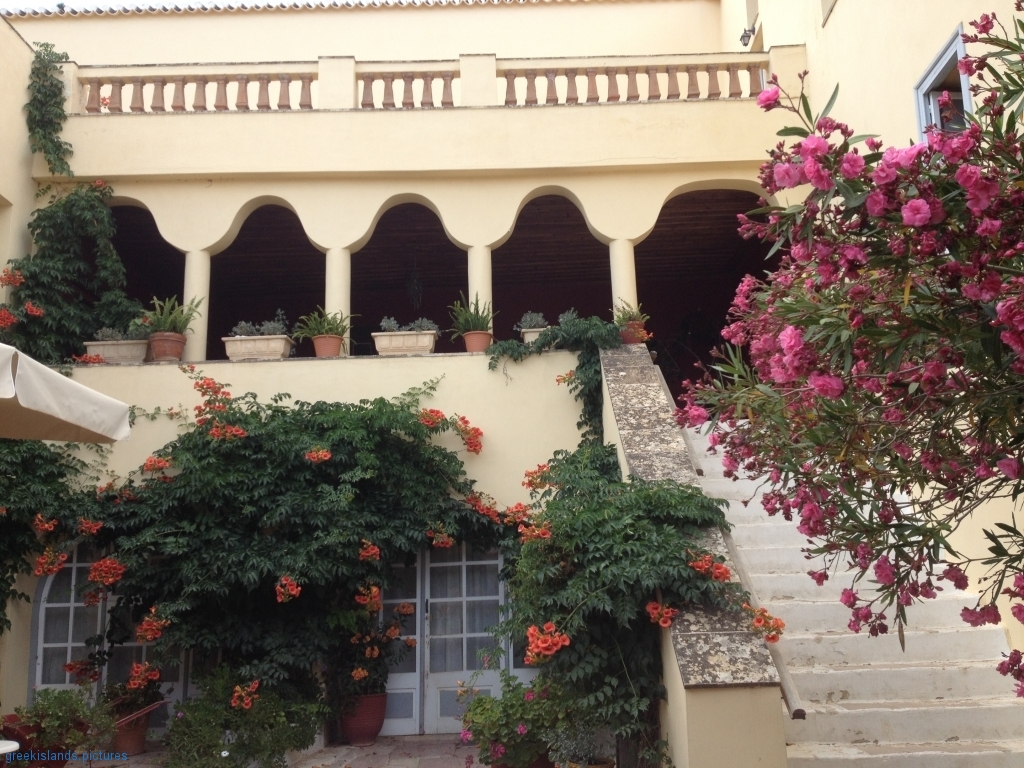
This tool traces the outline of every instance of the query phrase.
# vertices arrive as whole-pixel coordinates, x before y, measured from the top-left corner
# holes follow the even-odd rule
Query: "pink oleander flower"
[[[1008,478],[1014,480],[1018,479],[1020,472],[1020,464],[1018,460],[1012,457],[1006,457],[996,462],[996,466],[999,471]]]
[[[773,170],[773,175],[776,186],[786,189],[796,187],[807,182],[807,178],[804,172],[802,165],[795,163],[778,163]]]
[[[875,183],[879,185],[885,184],[891,182],[896,179],[897,174],[894,168],[884,162],[880,162],[876,167],[872,173],[872,178]]]
[[[854,152],[850,152],[844,155],[839,167],[840,172],[845,178],[850,179],[856,178],[862,173],[865,166],[865,162],[862,156]]]
[[[877,189],[869,193],[865,201],[866,208],[870,216],[875,217],[881,217],[885,215],[887,211],[888,203],[885,193]]]
[[[823,585],[828,579],[828,574],[824,569],[819,571],[809,571],[808,574],[815,582],[819,587]]]
[[[854,608],[859,599],[857,593],[848,588],[844,588],[841,593],[840,602],[845,606],[849,608]]]
[[[1024,603],[1017,603],[1011,607],[1011,613],[1015,619],[1024,624]]]
[[[812,158],[817,158],[827,153],[829,148],[826,140],[819,136],[812,134],[801,141],[799,145],[798,154],[805,159]]]
[[[776,86],[772,86],[762,91],[758,96],[757,101],[757,105],[767,111],[778,106],[780,98],[780,88]]]
[[[1001,226],[1002,222],[999,220],[987,218],[983,218],[981,223],[977,226],[976,234],[980,237],[988,237],[997,234]]]
[[[908,226],[919,227],[930,223],[932,216],[932,212],[928,203],[924,199],[916,198],[907,202],[901,209],[903,223]]]
[[[998,608],[994,605],[989,605],[976,609],[963,608],[961,612],[961,618],[971,626],[976,627],[982,626],[986,624],[1000,624],[1001,618]]]
[[[878,582],[883,585],[894,585],[896,576],[894,567],[890,562],[887,556],[882,556],[875,562],[874,569],[875,576]]]
[[[818,372],[812,372],[808,378],[808,382],[812,389],[820,396],[829,399],[838,399],[844,392],[845,386],[842,380],[838,377]]]

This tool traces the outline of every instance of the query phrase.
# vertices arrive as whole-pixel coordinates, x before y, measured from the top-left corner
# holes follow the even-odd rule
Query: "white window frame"
[[[923,140],[924,129],[935,121],[930,118],[936,106],[930,103],[930,95],[946,77],[951,64],[955,69],[958,60],[966,56],[966,49],[962,39],[963,25],[961,24],[943,46],[914,87],[914,96],[918,122],[918,137]],[[970,90],[970,80],[968,76],[961,74],[960,81],[965,113],[973,115],[973,106]]]

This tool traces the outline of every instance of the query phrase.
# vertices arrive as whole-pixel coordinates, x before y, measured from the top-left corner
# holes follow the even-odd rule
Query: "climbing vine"
[[[55,51],[51,43],[38,43],[31,68],[29,86],[30,98],[25,107],[31,152],[44,154],[51,175],[74,176],[67,160],[72,154],[72,146],[60,137],[67,115],[64,108],[65,98],[60,64],[69,60],[67,53]]]

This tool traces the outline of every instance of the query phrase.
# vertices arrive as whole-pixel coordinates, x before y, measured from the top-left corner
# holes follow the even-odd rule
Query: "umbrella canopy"
[[[0,344],[0,438],[8,438],[101,443],[111,443],[129,437],[129,410],[127,405],[65,377],[9,346]]]

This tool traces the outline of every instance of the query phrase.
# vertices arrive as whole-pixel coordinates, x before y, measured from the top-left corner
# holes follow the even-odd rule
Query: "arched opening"
[[[449,240],[437,215],[427,207],[417,203],[406,203],[391,208],[382,215],[369,242],[352,256],[352,311],[355,316],[352,327],[352,355],[374,354],[375,348],[370,334],[379,331],[382,318],[389,315],[403,326],[421,317],[432,320],[442,329],[435,349],[437,353],[463,351],[462,343],[453,343],[444,331],[450,324],[448,308],[467,287],[467,254]]]
[[[211,276],[207,359],[226,359],[223,339],[240,321],[261,322],[273,319],[278,308],[285,313],[290,329],[300,316],[308,314],[325,303],[325,255],[311,244],[297,215],[281,205],[265,205],[256,209],[248,216],[231,245],[211,258]],[[314,356],[310,340],[295,346],[298,356]]]
[[[646,327],[655,335],[649,345],[657,354],[657,360],[674,395],[680,395],[682,381],[700,377],[699,364],[711,363],[710,349],[723,343],[720,334],[737,285],[746,273],[761,278],[777,265],[777,260],[765,262],[769,247],[755,240],[744,240],[738,233],[737,215],[758,207],[758,195],[749,192],[729,190],[710,190],[685,193],[671,199],[663,206],[654,230],[635,249],[638,296],[644,311],[652,317]]]
[[[184,278],[184,254],[166,241],[160,234],[152,214],[146,209],[129,205],[121,205],[111,208],[116,227],[113,244],[125,267],[127,280],[126,292],[129,297],[137,300],[145,307],[149,307],[154,297],[164,299],[173,296],[182,299]]]
[[[518,217],[511,237],[491,254],[494,304],[500,312],[494,323],[495,336],[500,339],[518,336],[513,327],[526,311],[541,312],[552,325],[561,313],[572,308],[582,317],[597,315],[610,319],[611,298],[609,248],[595,238],[588,229],[582,213],[573,202],[563,196],[549,195],[534,199],[523,208]]]

